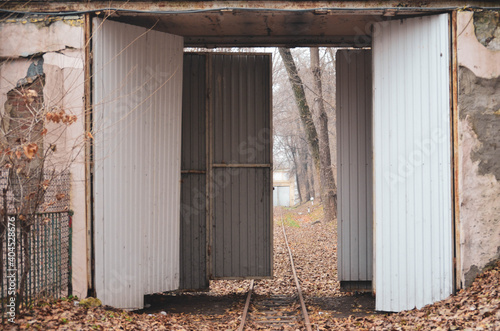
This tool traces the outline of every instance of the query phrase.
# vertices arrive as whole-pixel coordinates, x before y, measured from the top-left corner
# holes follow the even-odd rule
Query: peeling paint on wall
[[[43,70],[43,58],[35,58],[27,70],[26,76],[18,80],[16,85],[11,89],[5,93],[6,99],[4,106],[1,126],[5,134],[11,130],[15,133],[10,133],[15,137],[14,142],[26,143],[23,130],[30,125],[33,120],[33,115],[28,104],[26,102],[23,91],[31,90],[35,91],[37,96],[31,106],[41,110],[44,103],[43,88],[45,84],[45,76]],[[35,127],[40,133],[43,128],[43,123],[39,122]],[[18,135],[16,137],[16,131],[19,131]],[[5,136],[0,138],[5,140]]]
[[[32,126],[34,116],[31,109],[42,109],[44,103],[43,94],[43,89],[45,82],[43,71],[41,75],[31,73],[28,69],[28,76],[21,80],[23,83],[18,83],[16,87],[7,92],[7,100],[4,106],[5,112],[2,118],[2,130],[5,135],[1,138],[6,140],[11,146],[17,146],[34,141],[32,140],[27,140],[26,133],[26,129]],[[33,135],[31,138],[35,140],[40,138],[43,127],[43,122],[36,123],[33,127]],[[34,91],[36,96],[30,102],[26,102],[25,91]],[[40,164],[37,161],[34,165],[31,162],[28,166],[32,169]]]
[[[52,21],[48,19],[35,23],[30,23],[28,18],[21,20],[16,20],[10,23],[2,21],[1,26],[0,43],[3,47],[0,47],[0,58],[9,58],[28,57],[47,52],[54,52],[64,50],[68,48],[79,49],[84,44],[83,37],[83,29],[78,20],[62,20]]]
[[[50,161],[52,166],[61,166],[62,162],[72,162],[69,167],[71,174],[70,208],[74,211],[73,222],[73,254],[72,258],[73,294],[84,298],[87,294],[87,239],[85,185],[85,156],[83,152],[84,122],[85,117],[84,98],[84,31],[81,17],[69,17],[47,18],[31,17],[0,22],[0,111],[12,113],[14,102],[9,93],[18,87],[31,85],[37,77],[44,77],[43,92],[38,94],[43,97],[44,107],[62,109],[69,114],[77,115],[77,121],[60,135],[56,130],[50,128],[51,122],[45,125],[49,129],[44,142],[48,144],[57,139],[57,151]]]
[[[484,78],[492,78],[500,76],[500,51],[490,50],[480,43],[476,37],[474,29],[474,21],[473,12],[467,11],[463,11],[457,13],[457,29],[458,35],[457,48],[459,65],[464,66],[471,70],[476,76]]]
[[[468,68],[461,66],[459,70],[459,121],[460,195],[462,275],[462,286],[469,286],[480,272],[493,261],[500,258],[500,107],[500,77],[489,79],[478,77]]]
[[[30,23],[35,25],[41,28],[46,27],[51,24],[59,21],[72,26],[82,27],[84,23],[82,16],[45,16],[41,17],[37,16],[35,17],[28,17],[19,19],[19,18],[6,19],[1,22],[6,23],[18,23],[25,24]]]
[[[27,71],[26,77],[25,77],[21,79],[17,82],[17,87],[30,83],[39,76],[45,75],[44,74],[43,69],[43,65],[44,61],[43,58],[31,58],[32,62]]]
[[[469,286],[477,275],[493,261],[500,258],[500,86],[500,52],[497,48],[499,28],[498,12],[477,12],[464,11],[458,12],[457,21],[458,39],[457,43],[459,72],[459,94],[458,99],[459,167],[460,239],[461,271],[459,275],[462,286]]]
[[[499,250],[500,244],[500,183],[493,174],[480,175],[478,169],[480,161],[473,161],[471,155],[482,146],[467,118],[459,121],[460,169],[460,220],[462,272],[461,279],[462,286],[470,286],[475,277],[487,266],[493,261],[500,258]]]
[[[498,182],[500,179],[500,78],[490,79],[486,79],[475,76],[472,71],[464,67],[460,67],[459,71],[460,91],[459,105],[460,109],[460,119],[463,120],[467,118],[469,124],[479,140],[480,145],[477,149],[472,151],[471,155],[472,161],[479,162],[478,169],[480,175],[493,174]]]
[[[478,40],[482,45],[491,50],[500,50],[500,11],[483,11],[479,12],[475,12],[473,16],[473,22],[476,36]]]

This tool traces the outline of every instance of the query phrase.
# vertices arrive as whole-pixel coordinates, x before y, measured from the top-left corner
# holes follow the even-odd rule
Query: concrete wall
[[[70,18],[42,19],[10,19],[0,23],[0,105],[0,112],[4,112],[7,99],[7,93],[18,85],[24,84],[33,74],[33,68],[37,66],[37,74],[45,74],[45,85],[43,89],[43,99],[46,107],[58,107],[65,110],[66,114],[76,115],[78,120],[65,130],[58,129],[59,125],[47,124],[48,133],[44,143],[45,148],[51,143],[58,145],[55,155],[50,161],[55,168],[62,169],[68,166],[71,174],[70,207],[74,212],[73,221],[73,255],[72,259],[73,277],[73,293],[79,297],[87,297],[87,262],[85,190],[84,127],[84,73],[83,69],[84,57],[84,43],[83,20],[77,17]]]
[[[463,286],[469,286],[480,271],[494,260],[500,258],[500,33],[499,12],[484,11],[473,14],[472,12],[458,12],[458,30],[459,98],[458,102],[459,124],[459,181],[461,264],[460,280]]]
[[[465,11],[458,13],[459,110],[459,183],[461,259],[460,278],[462,285],[468,286],[482,269],[494,260],[500,258],[500,66],[500,13],[488,11],[475,14]],[[87,257],[85,201],[85,172],[83,148],[84,124],[83,84],[84,80],[83,68],[84,56],[83,24],[80,18],[43,20],[24,19],[4,21],[0,24],[0,110],[4,111],[7,92],[13,89],[19,81],[27,77],[28,68],[42,58],[45,77],[44,99],[47,104],[61,107],[78,116],[78,121],[69,128],[58,142],[58,164],[74,160],[70,167],[72,177],[71,196],[71,209],[75,211],[73,222],[73,282],[74,294],[85,298],[87,290]]]

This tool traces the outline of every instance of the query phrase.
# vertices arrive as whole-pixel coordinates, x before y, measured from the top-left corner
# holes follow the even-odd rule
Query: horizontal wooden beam
[[[273,166],[270,164],[213,164],[212,167],[215,168],[270,168]]]
[[[300,11],[307,10],[313,10],[318,14],[328,14],[330,10],[336,11],[363,10],[369,11],[374,10],[395,9],[402,12],[420,12],[433,9],[462,8],[472,5],[470,1],[435,1],[419,2],[418,6],[398,7],[398,2],[364,1],[249,1],[140,1],[126,0],[108,1],[54,0],[11,1],[3,3],[3,9],[22,11],[55,12],[63,12],[96,10],[111,9],[141,11],[169,12],[174,11],[196,11],[219,10],[231,15],[231,9],[259,9]],[[498,1],[478,1],[472,3],[476,7],[498,7]]]

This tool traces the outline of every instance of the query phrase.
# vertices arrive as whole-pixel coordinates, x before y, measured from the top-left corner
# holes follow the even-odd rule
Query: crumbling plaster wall
[[[459,80],[458,112],[459,116],[459,165],[460,243],[461,271],[460,280],[463,286],[469,286],[480,271],[496,259],[500,258],[500,46],[500,27],[497,12],[474,12],[464,11],[458,13],[457,20]]]
[[[27,80],[32,73],[27,73],[31,65],[44,63],[37,70],[45,75],[45,85],[43,91],[44,106],[64,109],[67,114],[77,115],[78,120],[63,132],[56,129],[54,124],[47,124],[48,133],[44,145],[57,141],[57,149],[54,157],[51,161],[55,167],[61,168],[69,166],[71,176],[70,207],[74,212],[72,246],[73,244],[72,271],[73,293],[79,297],[87,297],[87,248],[85,186],[85,158],[83,146],[84,128],[84,44],[83,21],[80,17],[50,19],[30,18],[4,20],[0,24],[0,110],[3,114],[8,92]]]

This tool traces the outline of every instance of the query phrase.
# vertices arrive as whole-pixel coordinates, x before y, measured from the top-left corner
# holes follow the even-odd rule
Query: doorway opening
[[[430,218],[426,217],[420,219],[408,212],[423,205],[418,199],[409,203],[403,204],[396,203],[399,196],[404,196],[411,189],[406,185],[410,177],[410,182],[414,184],[413,188],[417,187],[414,170],[422,168],[419,164],[432,164],[434,168],[425,168],[431,176],[422,176],[423,187],[419,182],[418,191],[426,194],[436,192],[438,198],[442,198],[444,203],[449,203],[446,190],[447,181],[440,179],[449,177],[446,168],[450,168],[446,160],[447,147],[443,139],[428,142],[424,139],[437,128],[438,137],[447,137],[446,125],[446,111],[450,111],[445,99],[436,98],[436,94],[431,90],[423,91],[422,86],[432,79],[431,75],[438,72],[437,79],[439,91],[447,90],[449,84],[446,80],[447,64],[449,60],[449,54],[445,51],[449,44],[443,36],[447,36],[448,19],[447,15],[420,18],[406,19],[399,21],[389,21],[374,28],[380,35],[374,34],[373,70],[364,70],[374,76],[373,81],[378,83],[373,86],[374,113],[371,127],[368,114],[363,113],[360,100],[361,96],[366,97],[366,91],[373,89],[365,87],[361,92],[357,86],[370,81],[365,74],[353,75],[357,80],[352,80],[348,73],[349,82],[341,86],[352,87],[347,90],[348,109],[352,104],[358,105],[347,112],[346,128],[341,124],[341,129],[348,128],[344,141],[348,147],[337,150],[338,159],[344,158],[344,150],[347,156],[345,167],[336,170],[341,175],[336,177],[340,184],[338,199],[340,203],[340,222],[351,222],[352,216],[347,219],[343,217],[343,211],[360,210],[359,205],[367,207],[370,201],[369,188],[369,176],[370,144],[374,147],[373,159],[374,163],[374,193],[372,198],[382,208],[375,208],[373,213],[375,230],[384,228],[384,231],[376,231],[377,238],[385,240],[373,240],[375,249],[376,261],[361,253],[359,247],[364,244],[366,253],[371,246],[368,241],[371,237],[369,231],[365,232],[365,241],[360,236],[348,237],[349,248],[341,242],[341,248],[350,252],[358,252],[350,255],[358,265],[364,259],[368,276],[363,279],[345,279],[347,288],[361,290],[361,282],[365,282],[364,289],[368,289],[370,279],[369,270],[375,271],[371,276],[376,278],[377,299],[384,298],[377,309],[384,310],[398,310],[405,306],[419,305],[424,301],[435,300],[434,290],[441,295],[449,292],[451,282],[449,278],[451,267],[451,243],[444,239],[449,231],[448,227],[452,222],[448,220],[450,209],[446,204],[438,206],[430,205]],[[197,176],[206,177],[193,186],[200,185],[205,181],[206,187],[199,190],[203,194],[198,198],[187,193],[187,197],[191,202],[200,203],[201,199],[207,204],[199,208],[201,217],[209,222],[200,221],[201,227],[205,226],[205,232],[194,240],[178,241],[177,233],[183,232],[175,221],[176,217],[169,218],[168,222],[172,222],[172,231],[168,232],[168,236],[173,236],[169,243],[173,259],[167,262],[172,268],[163,270],[168,275],[170,283],[164,290],[174,290],[179,287],[175,281],[183,282],[181,273],[186,276],[186,271],[179,271],[187,266],[181,262],[177,263],[175,259],[179,256],[183,259],[187,250],[183,250],[183,244],[197,244],[195,250],[206,257],[206,264],[189,258],[185,259],[199,266],[205,266],[206,270],[197,270],[201,275],[201,286],[185,286],[199,289],[207,286],[207,282],[211,279],[244,278],[248,277],[259,278],[272,277],[272,242],[271,227],[265,228],[271,221],[270,212],[272,205],[271,182],[270,171],[273,162],[270,158],[272,141],[269,130],[273,127],[270,117],[270,94],[266,96],[266,91],[270,91],[270,77],[271,67],[265,55],[243,55],[239,57],[234,54],[220,54],[209,52],[189,54],[178,48],[173,52],[177,61],[191,64],[183,69],[194,76],[186,91],[195,93],[197,87],[201,98],[187,97],[181,103],[188,102],[195,108],[206,109],[200,112],[208,116],[204,118],[198,117],[188,123],[197,124],[191,128],[197,135],[199,146],[205,146],[206,150],[200,154],[209,156],[205,161],[206,169],[195,167],[181,168],[177,176],[186,177],[186,183]],[[422,34],[432,31],[431,35],[437,35],[443,39],[436,43],[437,47],[431,51],[427,49],[413,59],[432,59],[426,70],[412,71],[420,82],[420,87],[423,95],[429,96],[429,103],[424,105],[422,99],[417,105],[414,113],[420,114],[421,110],[425,108],[435,114],[441,112],[445,116],[431,117],[425,117],[427,126],[421,125],[422,136],[414,135],[410,137],[407,133],[412,131],[400,129],[411,126],[410,115],[407,111],[407,101],[420,99],[413,91],[417,89],[407,89],[410,83],[407,77],[411,78],[410,71],[401,78],[395,74],[389,63],[395,59],[405,73],[410,56],[404,57],[398,53],[402,43],[406,42],[407,49],[422,50],[417,41],[422,39]],[[446,262],[438,265],[426,271],[426,277],[432,277],[433,272],[442,273],[443,284],[438,285],[425,296],[425,300],[418,299],[401,294],[397,299],[398,305],[392,307],[390,303],[395,301],[392,295],[408,285],[402,281],[393,282],[388,280],[398,276],[399,272],[411,270],[402,262],[409,259],[416,264],[424,262],[426,257],[432,257],[432,251],[424,250],[426,254],[410,257],[426,236],[429,231],[434,245]],[[240,253],[247,254],[248,250],[238,250],[242,238],[249,239],[251,235],[255,249],[251,251],[255,258],[257,268],[246,268]],[[156,241],[151,242],[146,239],[139,255],[148,257],[151,269],[148,274],[138,273],[138,279],[143,277],[154,279],[157,275],[152,271],[157,264],[155,260],[156,255],[150,253],[150,247],[155,245]],[[397,241],[391,232],[393,228],[408,237],[410,226],[416,227],[423,220],[422,228],[426,231],[415,232],[418,237],[413,238],[414,247],[404,247],[407,241],[403,240]],[[221,39],[220,31],[213,36],[201,40],[187,35],[183,38],[189,41],[188,45],[194,46],[198,43],[208,45],[219,42],[229,45],[233,42]],[[394,182],[397,194],[391,195],[394,188],[384,182],[387,168],[390,180],[394,174],[399,175],[400,167],[407,171],[408,160],[415,163],[412,170]],[[241,224],[249,224],[250,214],[254,214],[253,220],[264,220],[269,210],[269,222],[264,222],[262,227],[254,224],[256,232],[247,231]],[[316,185],[323,185],[322,177],[310,179],[295,175],[296,180],[308,181],[311,190]],[[351,46],[364,47],[371,44],[371,27],[367,33],[369,38],[357,43],[352,38],[342,40],[350,40]],[[244,137],[243,141],[238,140],[242,131],[239,126],[247,128],[252,125],[254,132],[249,136]],[[174,185],[166,196],[170,198],[182,197],[181,190]],[[434,149],[430,154],[421,149],[421,153],[411,154],[412,148],[419,148],[419,143]],[[168,25],[159,25],[160,34],[167,32],[176,32],[175,27]],[[173,124],[172,132],[179,129],[181,123],[187,123],[177,118],[166,123]],[[215,176],[217,172],[223,173],[224,182],[228,185],[217,186]],[[153,120],[148,124],[147,128],[158,129],[163,135],[165,131]],[[315,190],[314,196],[309,196],[308,204],[318,206],[318,197]],[[167,152],[183,150],[177,140]],[[415,289],[422,286],[415,278],[411,278],[409,285]],[[177,103],[176,110],[178,115],[182,113],[178,104],[179,99],[172,98],[164,101],[168,105],[175,99]],[[358,183],[366,184],[363,190],[360,185],[356,191],[350,179],[357,179]],[[253,115],[246,118],[235,114],[241,111],[241,104],[250,109],[240,115]],[[257,208],[244,209],[250,197]],[[397,95],[402,97],[392,97],[391,89],[401,89]],[[280,45],[287,43],[268,38],[268,42]],[[166,62],[158,55],[151,60],[161,63]],[[370,262],[388,262],[381,270],[381,263],[372,263],[375,268],[370,268]],[[368,220],[371,213],[366,207],[365,216],[359,217]],[[171,84],[170,88],[178,92],[180,84]],[[157,238],[154,233],[150,231],[144,238]],[[192,141],[192,134],[187,134],[183,142],[188,140]],[[350,24],[364,24],[354,19],[349,21]],[[371,229],[373,225],[367,221],[365,226],[367,230]],[[396,143],[400,141],[411,142],[408,146]],[[437,147],[439,158],[435,160],[433,156]],[[148,231],[153,230],[156,225],[153,218],[151,226]],[[93,47],[102,47],[107,50],[106,44],[97,44]],[[318,98],[315,94],[314,103],[319,100],[323,101],[327,98]],[[191,153],[196,150],[190,147],[183,149]],[[284,135],[276,140],[280,143],[284,143]],[[358,131],[364,134],[365,139],[359,139]],[[107,254],[113,254],[113,250],[102,249]],[[312,42],[316,46],[322,45],[320,40]],[[361,61],[366,69],[369,61],[365,60]],[[257,98],[248,98],[250,90]],[[239,176],[245,172],[246,180],[241,180]],[[408,42],[408,36],[413,36],[414,43]],[[138,284],[136,279],[131,279],[130,284]],[[258,112],[267,107],[268,111],[261,114]],[[253,67],[243,64],[251,62],[255,64]],[[222,109],[221,113],[212,112],[211,110]],[[258,141],[262,132],[264,137],[263,141]],[[360,152],[364,156],[365,164],[360,167],[363,163]],[[366,141],[373,136],[373,144]],[[383,274],[382,270],[390,270],[389,274]],[[305,126],[314,122],[305,120]],[[243,194],[245,188],[252,194]],[[430,220],[436,215],[437,223]],[[389,214],[376,214],[385,210]],[[386,142],[385,139],[386,132],[390,133]],[[365,175],[365,179],[359,177],[361,172]],[[100,269],[105,268],[105,264],[101,262]],[[179,207],[172,200],[174,209]],[[393,113],[388,113],[383,109],[390,109]],[[216,195],[217,189],[221,189],[220,195]],[[302,122],[304,115],[301,113],[299,117]],[[198,66],[198,70],[192,70],[193,66]],[[370,129],[374,130],[372,134],[366,132]],[[399,209],[395,208],[400,205],[406,207]],[[146,41],[146,47],[153,47]],[[139,146],[138,153],[144,153]],[[261,106],[256,106],[257,101],[261,102]],[[400,254],[392,253],[395,251],[404,252]],[[147,21],[137,21],[145,25]],[[96,193],[104,193],[97,188]],[[217,225],[217,220],[225,220]],[[203,246],[203,238],[205,238],[205,250]],[[380,155],[385,155],[389,158],[381,158]],[[444,175],[438,177],[435,172]],[[384,306],[384,302],[389,302],[388,306]],[[255,125],[259,120],[262,125]],[[386,149],[387,143],[392,148]],[[350,192],[345,197],[343,192]],[[224,197],[217,201],[217,196]],[[301,192],[300,182],[297,186]],[[298,92],[294,90],[294,98]],[[312,169],[318,165],[313,163]],[[153,141],[156,136],[151,134]],[[341,134],[337,139],[343,139]],[[217,150],[218,142],[221,148]],[[344,207],[343,201],[348,201]],[[262,216],[256,215],[262,211]],[[253,42],[246,40],[249,45]],[[114,29],[118,33],[121,29]],[[261,93],[254,93],[260,89]],[[339,102],[338,95],[335,102]],[[302,98],[299,103],[307,99]],[[191,216],[192,209],[188,209]],[[245,218],[245,222],[238,221]],[[289,130],[298,130],[293,127]],[[438,227],[432,228],[435,223]],[[191,57],[188,62],[184,60]],[[347,61],[346,64],[355,63]],[[170,74],[175,75],[176,70]],[[162,172],[166,169],[160,167]],[[333,23],[328,19],[328,24]],[[284,101],[294,100],[289,98]],[[250,136],[252,141],[249,146]],[[268,136],[266,140],[266,128]],[[158,208],[154,204],[152,208]],[[154,217],[160,217],[158,213]],[[103,240],[104,246],[107,240]],[[161,254],[157,258],[163,258]],[[241,144],[246,142],[245,147]],[[220,216],[216,215],[219,210]],[[214,233],[222,236],[217,237]],[[159,53],[157,48],[153,49]],[[400,24],[399,29],[396,23]],[[262,60],[261,64],[256,63]],[[192,103],[198,100],[197,104]],[[395,136],[391,133],[399,134]]]
[[[170,305],[178,311],[191,312],[193,306],[209,307],[212,303],[221,309],[209,310],[210,314],[219,314],[233,306],[235,301],[244,302],[251,280],[259,278],[251,274],[236,281],[214,275],[204,278],[207,271],[196,266],[211,266],[203,258],[211,259],[205,253],[204,245],[199,245],[197,239],[205,236],[209,242],[214,235],[203,232],[205,213],[193,214],[191,205],[183,204],[182,198],[189,203],[198,203],[202,211],[206,208],[204,195],[205,189],[205,159],[196,155],[211,155],[203,149],[210,147],[217,138],[231,149],[231,143],[236,146],[234,155],[228,154],[216,163],[225,165],[243,163],[247,169],[257,162],[241,161],[240,157],[258,157],[259,153],[268,154],[267,148],[260,148],[269,138],[258,131],[248,133],[248,122],[259,117],[258,112],[246,110],[253,96],[241,97],[253,84],[255,77],[237,76],[234,71],[248,66],[248,59],[263,53],[272,54],[272,113],[273,181],[274,211],[271,219],[273,243],[272,272],[255,281],[254,292],[258,297],[295,296],[295,290],[290,264],[284,241],[283,227],[288,234],[296,266],[300,273],[308,306],[330,315],[333,310],[345,317],[352,315],[363,316],[374,312],[374,299],[371,295],[371,286],[365,288],[367,293],[359,293],[362,289],[349,288],[342,292],[337,276],[337,220],[325,218],[321,192],[321,179],[315,166],[289,77],[277,48],[233,49],[186,49],[184,57],[184,101],[186,105],[183,109],[183,155],[187,156],[181,185],[192,185],[181,190],[181,206],[188,205],[185,218],[181,217],[181,241],[181,287],[187,291],[151,296],[145,302],[154,303],[146,312],[156,312]],[[329,120],[328,133],[334,163],[337,159],[336,124],[336,68],[335,63],[337,48],[319,48],[319,54],[323,96],[318,96],[314,88],[309,48],[296,48],[291,51],[300,74],[306,103],[310,107],[311,117],[319,131],[317,98],[321,97]],[[252,229],[247,224],[243,232],[233,230],[234,225],[230,222],[221,227],[225,231],[218,240],[223,241],[224,233],[232,238],[230,250],[220,252],[230,268],[236,268],[236,272],[246,267],[249,249],[240,250]],[[240,174],[219,177],[213,184],[221,191],[212,191],[215,199],[230,196],[231,200],[222,201],[226,215],[221,214],[241,226],[245,218],[240,212],[251,213],[250,206],[243,210],[233,204],[243,202],[235,192],[227,195],[226,188],[241,184]],[[217,75],[213,78],[215,84],[205,77],[207,64],[214,71],[221,70],[223,90],[218,92]],[[225,132],[225,137],[202,139],[194,138],[193,132],[211,131]],[[225,103],[216,101],[225,93],[228,112],[215,115],[217,105],[224,108]],[[244,179],[243,195],[253,195],[252,180]],[[214,61],[229,61],[222,69],[214,68]],[[214,90],[210,95],[208,104],[203,103],[206,90]],[[221,124],[218,130],[203,114]],[[267,241],[261,236],[257,236],[259,244],[265,246]],[[196,291],[196,286],[207,286],[204,292]],[[330,164],[333,174],[337,177],[335,165]],[[203,82],[214,85],[206,89]],[[195,151],[194,156],[185,150]],[[270,185],[257,182],[259,186]],[[195,195],[202,199],[194,201]],[[260,168],[267,163],[261,161]],[[204,107],[214,107],[207,111]],[[198,250],[193,255],[193,247]]]

